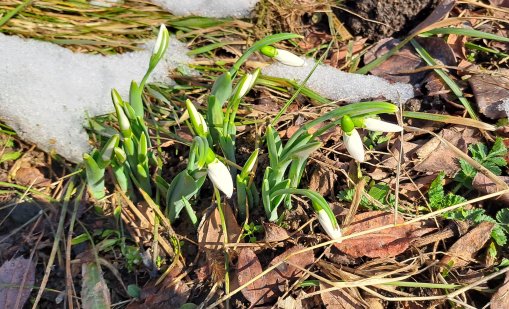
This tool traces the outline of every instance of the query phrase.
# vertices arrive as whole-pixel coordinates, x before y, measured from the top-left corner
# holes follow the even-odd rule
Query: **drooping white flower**
[[[368,130],[372,131],[387,132],[399,132],[404,131],[402,127],[396,124],[383,121],[378,119],[372,118],[365,118],[363,121],[364,127]]]
[[[354,129],[349,133],[343,132],[343,141],[349,154],[356,160],[360,162],[364,162],[365,160],[365,155],[364,146],[361,138],[359,134],[356,129]]]
[[[229,198],[231,198],[233,191],[233,183],[232,178],[228,169],[223,163],[216,158],[215,160],[207,165],[207,173],[209,178],[216,188],[222,192]]]
[[[323,229],[331,239],[335,240],[340,241],[342,236],[339,226],[334,227],[334,225],[329,216],[325,210],[322,209],[317,212],[318,214],[318,219]]]
[[[265,55],[269,57],[273,58],[279,62],[286,65],[291,66],[299,67],[304,66],[305,62],[306,61],[302,58],[288,51],[280,49],[278,49],[272,46],[264,46],[260,51]]]

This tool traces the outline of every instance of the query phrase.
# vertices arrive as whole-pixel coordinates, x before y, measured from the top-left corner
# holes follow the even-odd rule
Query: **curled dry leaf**
[[[493,309],[504,309],[509,308],[509,274],[506,273],[506,276],[503,284],[498,289],[496,293],[492,295],[490,308]]]
[[[405,251],[409,246],[412,240],[418,237],[420,228],[418,224],[401,225],[405,221],[399,216],[396,223],[399,225],[376,232],[347,239],[342,242],[335,245],[337,249],[353,257],[360,257],[365,256],[373,258],[395,256]],[[362,213],[355,216],[352,224],[343,230],[345,236],[379,227],[390,225],[395,225],[394,214],[380,211],[372,211],[370,212]],[[428,230],[422,230],[428,232]]]
[[[273,270],[253,282],[242,289],[242,293],[246,299],[250,301],[252,305],[260,305],[273,300],[282,294],[289,281],[295,280],[302,271],[293,265],[303,268],[307,267],[314,262],[314,255],[310,251],[294,254],[305,248],[298,245],[287,250],[282,254],[273,259],[269,267],[277,264],[286,258],[290,255],[295,254],[288,258],[287,262],[284,262]],[[245,247],[240,251],[234,279],[232,283],[238,287],[242,286],[261,273],[262,273],[262,267],[254,251]]]
[[[33,261],[22,257],[18,257],[5,262],[0,268],[0,308],[10,308],[15,309],[22,308],[25,303],[28,299],[35,281],[35,265]]]
[[[356,288],[342,289],[338,289],[331,291],[324,291],[333,287],[326,283],[320,282],[320,290],[324,292],[319,293],[326,308],[345,309],[366,309],[366,307]]]
[[[482,249],[491,236],[491,232],[496,224],[489,222],[483,222],[478,225],[469,232],[463,236],[452,245],[445,256],[441,260],[442,265],[450,265],[454,268],[462,267],[468,265],[478,251]]]

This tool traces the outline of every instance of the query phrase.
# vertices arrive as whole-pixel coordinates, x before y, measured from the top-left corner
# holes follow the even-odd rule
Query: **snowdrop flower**
[[[265,46],[260,49],[261,53],[271,58],[273,58],[279,62],[289,66],[293,66],[298,67],[304,66],[305,62],[302,58],[288,51],[280,49],[278,49],[272,46]]]
[[[342,236],[340,228],[337,223],[338,222],[332,222],[329,216],[325,210],[324,209],[320,209],[317,213],[318,213],[318,218],[319,222],[324,230],[331,239],[335,240],[340,241]]]
[[[399,132],[403,131],[403,128],[399,125],[383,121],[378,119],[372,118],[367,118],[363,119],[363,127],[370,131],[389,132]]]
[[[223,192],[228,198],[231,198],[233,191],[233,182],[229,171],[227,167],[220,161],[216,157],[216,159],[207,165],[207,173],[209,178],[216,188]]]
[[[341,118],[341,127],[343,131],[343,141],[349,154],[356,160],[360,162],[364,162],[365,158],[364,146],[361,138],[359,134],[355,128],[355,126],[352,120],[349,116],[346,115]]]
[[[194,130],[196,131],[196,134],[202,137],[206,137],[208,133],[208,127],[202,115],[198,111],[191,101],[189,100],[190,99],[186,100],[186,106],[189,117]]]
[[[253,73],[249,73],[245,75],[240,84],[240,89],[238,93],[238,97],[241,98],[247,94],[249,90],[253,87],[256,80],[260,72],[260,69],[256,69]]]
[[[365,158],[364,146],[362,140],[355,127],[360,127],[371,131],[386,132],[400,132],[404,129],[399,125],[387,122],[374,118],[360,118],[352,119],[346,115],[341,119],[341,125],[343,132],[343,140],[347,149],[347,150],[354,159],[360,162],[364,162]]]

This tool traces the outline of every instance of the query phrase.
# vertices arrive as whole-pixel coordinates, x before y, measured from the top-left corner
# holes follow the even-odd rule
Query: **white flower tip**
[[[207,173],[209,178],[215,187],[225,194],[229,198],[231,198],[233,191],[233,182],[229,171],[227,167],[220,161],[216,158],[215,160],[207,165]]]
[[[277,49],[277,53],[274,58],[278,61],[286,65],[298,67],[301,67],[305,65],[305,60],[302,58],[290,52],[285,50]]]
[[[372,118],[367,118],[365,119],[364,120],[364,124],[365,128],[371,131],[388,132],[399,132],[403,131],[403,128],[399,125],[383,121],[378,119]]]
[[[351,131],[350,135],[349,135],[345,133],[343,135],[343,141],[349,154],[356,160],[360,162],[364,162],[365,161],[365,157],[364,146],[361,138],[358,132],[355,129]]]
[[[339,227],[334,228],[332,223],[326,211],[322,209],[318,211],[318,218],[319,222],[324,230],[330,238],[339,242],[341,242],[342,237],[341,230]]]

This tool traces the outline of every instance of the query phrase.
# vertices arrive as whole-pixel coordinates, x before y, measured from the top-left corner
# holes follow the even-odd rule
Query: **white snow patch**
[[[77,162],[82,161],[82,154],[90,150],[87,134],[83,128],[87,115],[94,116],[110,113],[114,110],[110,95],[111,88],[116,88],[123,98],[127,99],[131,80],[140,81],[147,69],[154,42],[146,43],[144,50],[117,55],[108,56],[74,53],[67,49],[50,43],[0,34],[0,119],[13,128],[22,139],[36,144],[42,149],[49,152],[55,151],[70,161]],[[151,75],[151,81],[172,82],[167,71],[192,60],[187,56],[186,45],[171,37],[167,54]]]
[[[237,18],[248,17],[259,0],[182,0],[151,0],[153,3],[158,5],[172,13],[179,16],[187,16],[192,15],[199,16],[220,18],[227,17],[233,17]]]
[[[413,88],[410,84],[400,83],[391,84],[386,80],[380,77],[350,73],[346,73],[327,65],[319,64],[316,69],[308,80],[306,86],[323,96],[332,100],[339,100],[349,102],[356,102],[365,99],[373,99],[382,97],[395,103],[400,104],[405,102],[409,99],[414,97],[414,92]],[[295,67],[289,66],[279,63],[272,64],[262,69],[264,75],[294,80],[299,83],[305,80],[315,65],[314,59],[306,59],[305,65],[301,67]]]

